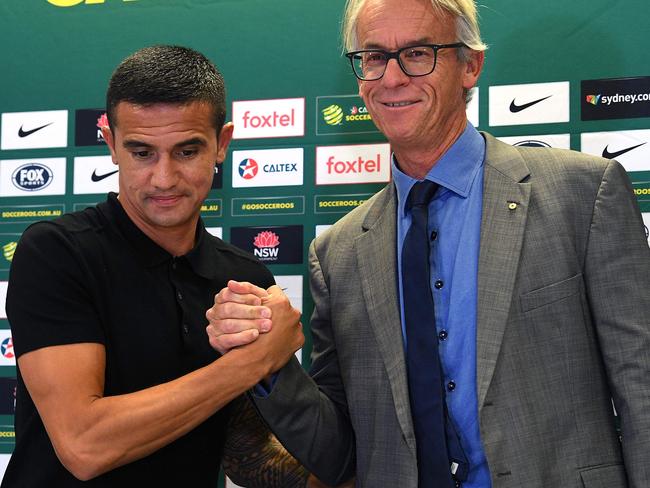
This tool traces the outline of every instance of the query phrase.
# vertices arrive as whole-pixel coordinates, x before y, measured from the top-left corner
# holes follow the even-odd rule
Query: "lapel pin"
[[[509,202],[508,205],[508,209],[511,210],[511,211],[516,209],[518,205],[516,202]]]

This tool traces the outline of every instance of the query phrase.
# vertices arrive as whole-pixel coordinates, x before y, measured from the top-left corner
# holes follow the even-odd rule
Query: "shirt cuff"
[[[278,377],[278,373],[273,373],[270,377],[269,381],[263,381],[257,384],[253,388],[254,395],[265,398],[269,396],[271,393]]]

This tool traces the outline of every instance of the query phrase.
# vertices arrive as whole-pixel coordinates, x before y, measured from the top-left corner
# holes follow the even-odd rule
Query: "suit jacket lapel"
[[[530,194],[530,184],[525,181],[529,175],[528,169],[517,150],[496,140],[485,133],[487,145],[483,187],[483,201],[478,278],[477,357],[477,382],[479,411],[483,406],[489,385],[493,376],[513,296],[513,292],[527,217]]]
[[[415,440],[409,405],[408,384],[402,336],[398,297],[396,246],[396,198],[394,186],[390,183],[380,194],[366,216],[363,225],[365,232],[358,237],[355,244],[358,266],[364,298],[371,325],[389,380],[398,419],[406,440],[411,449],[415,454]]]

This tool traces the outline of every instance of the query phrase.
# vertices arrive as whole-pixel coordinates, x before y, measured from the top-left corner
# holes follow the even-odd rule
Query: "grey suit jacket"
[[[650,487],[650,254],[637,205],[626,173],[619,163],[567,151],[510,147],[487,135],[478,283],[477,366],[480,429],[494,487],[541,488]],[[310,250],[311,284],[315,307],[311,324],[313,339],[311,380],[294,361],[281,370],[271,395],[253,400],[282,443],[319,477],[333,485],[355,474],[358,487],[417,487],[416,448],[409,403],[396,280],[396,197],[392,183],[367,202],[346,216],[312,243]],[[611,397],[621,418],[622,442],[616,435]]]

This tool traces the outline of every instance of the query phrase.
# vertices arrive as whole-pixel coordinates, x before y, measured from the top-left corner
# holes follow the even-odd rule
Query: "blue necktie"
[[[453,424],[447,412],[444,383],[438,351],[438,340],[435,321],[434,303],[431,292],[430,279],[428,220],[428,204],[438,188],[436,183],[426,180],[415,184],[409,194],[406,204],[406,210],[411,212],[412,222],[405,238],[402,253],[402,279],[407,346],[406,351],[410,401],[416,439],[419,488],[454,488],[466,479],[469,467]]]

